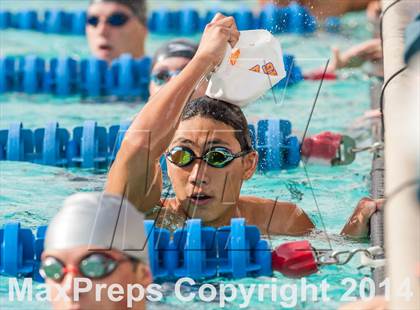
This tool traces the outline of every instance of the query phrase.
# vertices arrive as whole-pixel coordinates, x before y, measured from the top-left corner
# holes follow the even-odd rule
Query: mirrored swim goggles
[[[160,86],[168,82],[171,78],[176,76],[181,72],[183,68],[182,69],[174,70],[175,71],[165,70],[161,70],[151,74],[151,81]]]
[[[169,161],[179,167],[183,167],[187,166],[197,159],[200,159],[210,166],[216,168],[221,168],[225,167],[229,164],[235,159],[243,156],[251,152],[253,150],[242,151],[238,153],[234,154],[228,149],[224,147],[215,147],[211,148],[204,153],[201,157],[195,155],[193,151],[189,148],[184,146],[177,146],[165,154]]]
[[[80,260],[77,267],[75,266],[67,266],[54,256],[49,256],[44,259],[41,266],[40,271],[41,276],[45,279],[50,279],[56,282],[61,282],[66,274],[69,272],[73,273],[77,273],[84,277],[92,279],[98,279],[103,278],[109,275],[118,267],[119,263],[126,261],[137,261],[133,258],[127,257],[117,260],[103,253],[99,253],[95,252],[87,255]]]
[[[107,17],[105,22],[109,25],[113,27],[121,27],[125,25],[129,20],[132,17],[122,12],[118,12],[114,13],[108,17]],[[93,15],[89,15],[86,20],[87,24],[93,27],[97,27],[100,21],[100,20],[99,16]]]

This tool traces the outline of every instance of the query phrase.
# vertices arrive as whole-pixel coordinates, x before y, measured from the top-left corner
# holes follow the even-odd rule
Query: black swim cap
[[[113,2],[127,6],[139,20],[143,25],[146,25],[147,21],[147,13],[146,0],[91,0],[89,4],[102,3],[109,2]]]
[[[190,59],[192,59],[197,51],[198,45],[191,41],[186,39],[173,39],[175,40],[168,41],[157,50],[153,58],[153,63],[152,67],[157,63],[155,62],[161,61],[167,58],[174,57],[184,57]]]

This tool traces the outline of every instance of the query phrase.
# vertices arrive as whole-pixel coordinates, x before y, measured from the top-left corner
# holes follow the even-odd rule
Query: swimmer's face
[[[215,168],[208,165],[202,160],[197,159],[185,167],[178,167],[167,160],[168,173],[178,202],[190,217],[200,218],[208,224],[218,222],[226,216],[233,216],[234,207],[238,201],[241,187],[244,180],[250,179],[254,172],[257,159],[256,151],[243,156],[235,159],[223,168]],[[196,156],[202,156],[205,151],[212,147],[220,146],[228,149],[235,154],[242,151],[239,143],[236,138],[232,127],[216,120],[197,116],[181,122],[170,145],[169,150],[176,146],[182,146],[190,148]]]
[[[189,63],[190,59],[185,57],[169,57],[157,62],[152,69],[152,76],[155,76],[157,80],[155,81],[151,80],[149,87],[149,91],[151,96],[157,92],[167,83],[175,76]],[[202,82],[198,88],[193,95],[192,99],[204,96],[207,86],[207,82]]]
[[[96,309],[100,310],[107,309],[125,309],[127,304],[127,285],[137,283],[146,288],[151,282],[151,275],[148,267],[142,263],[138,263],[134,269],[133,261],[127,260],[126,256],[117,250],[105,251],[108,256],[118,261],[122,260],[113,272],[104,278],[96,279],[91,279],[92,283],[92,289],[87,292],[79,293],[79,300],[75,301],[76,294],[74,289],[76,277],[87,279],[76,271],[66,273],[64,277],[60,282],[56,282],[50,279],[46,279],[46,284],[50,287],[52,306],[54,310]],[[42,255],[42,260],[44,261],[51,256],[59,260],[68,268],[78,267],[81,259],[92,253],[87,246],[63,250],[54,250],[44,251]],[[108,298],[108,287],[113,284],[120,284],[124,289],[124,293],[121,301],[113,301]],[[145,309],[144,298],[142,302],[133,302],[134,307],[131,309]],[[96,291],[101,285],[104,286],[99,295],[100,301],[96,301]],[[81,289],[87,286],[80,280],[78,285]],[[140,290],[133,290],[133,296],[137,296]],[[64,292],[67,297],[63,296]]]
[[[88,9],[88,17],[98,17],[99,21],[96,27],[87,23],[86,28],[86,32],[89,45],[92,54],[96,57],[109,62],[118,57],[124,53],[129,53],[135,58],[143,57],[144,51],[144,41],[147,34],[147,29],[139,20],[127,6],[113,2],[93,3]],[[120,26],[113,26],[106,22],[108,18],[114,14],[120,13],[128,17],[127,22]]]

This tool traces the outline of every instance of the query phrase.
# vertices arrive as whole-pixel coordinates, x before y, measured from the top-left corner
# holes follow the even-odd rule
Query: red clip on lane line
[[[355,155],[356,143],[354,139],[348,136],[330,132],[327,131],[304,139],[301,148],[301,152],[302,156],[313,162],[318,162],[332,165],[334,166],[351,164],[355,159]]]
[[[324,132],[319,134],[318,134],[311,137],[305,138],[302,144],[301,151],[302,156],[309,158],[315,158],[325,160],[330,162],[336,158],[338,150],[339,150],[342,138],[342,135],[330,132]]]
[[[307,80],[322,80],[320,79],[329,80],[335,80],[337,79],[337,75],[334,73],[325,73],[325,76],[324,74],[324,70],[320,71],[317,71],[309,73],[304,75],[304,79]]]
[[[294,278],[298,278],[318,272],[318,266],[314,250],[309,242],[310,241],[304,241],[290,242],[279,245],[272,253],[272,269],[278,271],[286,276]]]

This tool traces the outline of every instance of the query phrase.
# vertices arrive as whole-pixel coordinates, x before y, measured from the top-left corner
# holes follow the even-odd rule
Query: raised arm
[[[171,141],[178,125],[181,114],[186,103],[201,80],[209,74],[223,59],[228,41],[233,47],[240,36],[232,17],[226,17],[218,13],[205,29],[196,55],[177,77],[173,78],[169,83],[153,96],[137,116],[126,133],[120,149],[109,173],[105,191],[114,194],[125,195],[140,211],[146,211],[159,203],[162,187],[161,174],[159,159]]]

